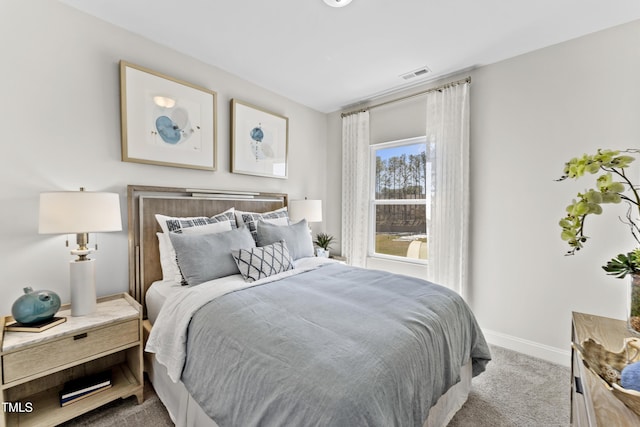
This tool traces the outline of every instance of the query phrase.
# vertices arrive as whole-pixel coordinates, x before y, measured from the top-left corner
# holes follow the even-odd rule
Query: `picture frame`
[[[174,78],[125,61],[120,61],[121,129],[122,153],[122,161],[186,168],[215,171],[217,166],[217,92]]]
[[[231,172],[234,173],[284,179],[288,178],[288,118],[248,103],[232,98],[231,103],[231,115],[232,119],[231,130]]]

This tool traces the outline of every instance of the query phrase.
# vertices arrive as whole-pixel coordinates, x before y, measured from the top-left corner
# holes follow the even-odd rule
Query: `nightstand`
[[[4,325],[11,317],[0,318],[0,332],[2,340],[2,389],[3,415],[0,419],[0,426],[54,426],[117,399],[135,395],[139,404],[143,399],[142,325],[142,307],[129,295],[124,293],[98,299],[97,312],[86,316],[71,317],[69,304],[64,305],[56,315],[67,317],[66,322],[39,333],[4,331]],[[112,371],[112,387],[61,408],[58,394],[65,382],[103,371],[108,369]]]

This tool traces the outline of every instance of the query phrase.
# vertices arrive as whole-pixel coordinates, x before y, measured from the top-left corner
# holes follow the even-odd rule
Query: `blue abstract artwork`
[[[177,125],[171,119],[166,116],[159,116],[156,120],[156,128],[158,132],[163,141],[170,144],[176,144],[180,141],[181,135],[180,130]]]
[[[216,150],[216,92],[120,60],[121,88],[122,160],[143,163],[208,170],[215,170],[217,161]]]
[[[262,131],[261,123],[250,131],[249,135],[251,139],[250,143],[251,151],[255,157],[256,161],[262,160],[273,157],[273,151],[270,146],[270,142],[264,142],[263,140],[265,136],[263,129]]]
[[[187,109],[179,107],[169,107],[161,106],[156,102],[158,112],[156,113],[155,124],[155,132],[159,135],[163,142],[172,145],[176,145],[182,143],[191,137],[199,127],[197,126],[193,127],[190,122],[189,113]]]

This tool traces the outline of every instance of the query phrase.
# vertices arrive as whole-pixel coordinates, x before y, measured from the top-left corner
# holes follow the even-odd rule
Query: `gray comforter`
[[[336,264],[331,264],[309,272],[222,296],[203,306],[193,317],[188,331],[187,354],[182,380],[190,393],[210,417],[221,426],[421,426],[438,398],[459,380],[460,367],[471,357],[474,376],[482,372],[490,358],[490,352],[475,318],[462,298],[449,289],[414,278]]]

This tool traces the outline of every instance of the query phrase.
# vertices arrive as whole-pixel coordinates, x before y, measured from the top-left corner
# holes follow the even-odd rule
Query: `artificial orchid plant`
[[[640,231],[638,215],[640,217],[640,188],[631,182],[626,169],[636,159],[628,154],[640,152],[640,150],[626,150],[620,151],[599,149],[595,155],[584,155],[579,158],[574,158],[565,164],[564,172],[559,181],[571,178],[576,179],[588,173],[593,174],[600,173],[596,180],[596,187],[577,194],[577,198],[566,208],[567,215],[559,221],[562,229],[561,238],[568,243],[570,247],[567,254],[572,255],[581,249],[589,238],[585,233],[585,220],[590,215],[600,215],[603,211],[603,204],[626,202],[629,206],[625,218],[621,218],[622,222],[628,226],[631,233],[639,247],[625,254],[620,254],[608,262],[603,268],[608,274],[621,278],[629,274],[640,273]]]

